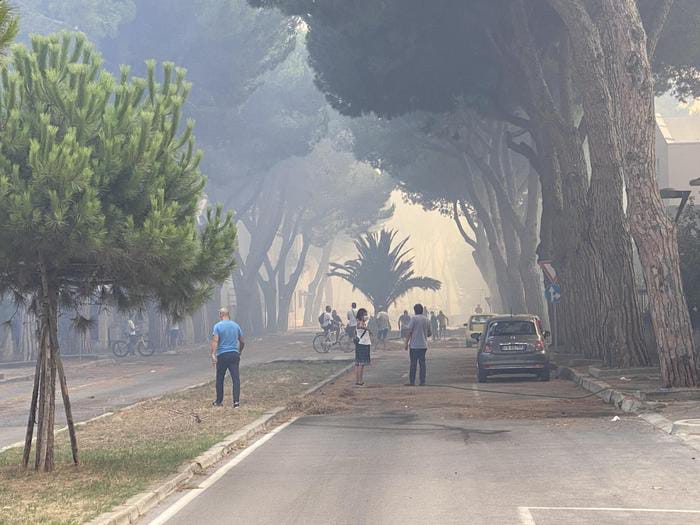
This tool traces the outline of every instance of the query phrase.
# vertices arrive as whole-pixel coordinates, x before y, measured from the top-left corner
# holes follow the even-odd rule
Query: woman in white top
[[[370,332],[368,328],[368,313],[366,309],[360,308],[357,313],[357,324],[355,342],[355,365],[356,385],[360,386],[364,385],[363,376],[364,366],[370,364],[370,349],[371,343]]]

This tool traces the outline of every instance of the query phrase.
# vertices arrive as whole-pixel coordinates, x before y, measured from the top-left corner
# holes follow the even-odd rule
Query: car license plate
[[[523,345],[501,345],[501,350],[507,352],[517,351],[521,351],[524,350]]]

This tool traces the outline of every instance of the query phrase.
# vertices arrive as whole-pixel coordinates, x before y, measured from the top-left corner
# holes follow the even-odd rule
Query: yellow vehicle
[[[494,314],[476,314],[469,317],[469,322],[464,324],[466,330],[465,339],[465,347],[472,347],[477,341],[472,338],[472,334],[477,333],[482,334],[489,320],[496,315]]]

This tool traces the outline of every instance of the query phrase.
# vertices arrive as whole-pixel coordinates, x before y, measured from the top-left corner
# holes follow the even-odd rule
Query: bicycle
[[[151,347],[147,338],[142,334],[137,334],[136,339],[130,349],[128,340],[117,340],[112,343],[111,348],[112,352],[116,357],[121,358],[131,355],[135,356],[137,351],[141,356],[146,357],[153,355],[155,348]]]
[[[335,332],[331,331],[319,333],[313,338],[313,347],[316,352],[321,353],[328,353],[332,347],[337,346],[344,352],[351,352],[354,348],[353,342],[347,334],[342,329],[339,336],[336,341],[334,336]]]

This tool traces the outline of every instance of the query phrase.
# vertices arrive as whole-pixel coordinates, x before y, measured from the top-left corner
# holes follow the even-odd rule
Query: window
[[[492,323],[489,327],[488,332],[489,337],[497,336],[530,335],[537,335],[537,331],[535,325],[532,321],[500,321]]]

